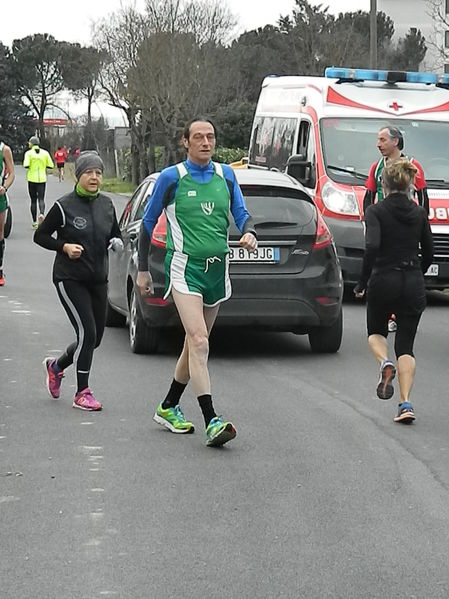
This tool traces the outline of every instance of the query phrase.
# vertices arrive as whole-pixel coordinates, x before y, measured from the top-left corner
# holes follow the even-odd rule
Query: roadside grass
[[[69,181],[71,180],[75,181],[74,170],[74,163],[72,162],[66,162],[64,166],[64,176],[65,180]],[[55,177],[58,177],[58,168],[55,166],[52,172]]]
[[[131,182],[122,180],[117,178],[103,178],[101,186],[101,190],[107,192],[117,193],[130,194],[134,192],[135,186]]]
[[[101,186],[101,190],[105,192],[131,194],[135,191],[135,187],[132,183],[128,181],[124,181],[118,178],[103,178]],[[75,181],[74,170],[74,163],[69,162],[64,165],[64,176],[66,180],[71,180]],[[58,169],[54,167],[53,172],[54,176],[58,177]]]

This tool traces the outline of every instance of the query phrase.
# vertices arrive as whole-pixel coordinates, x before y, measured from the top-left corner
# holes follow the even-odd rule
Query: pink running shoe
[[[60,390],[62,379],[64,376],[64,371],[60,371],[57,375],[53,369],[53,364],[55,363],[55,359],[51,357],[47,357],[43,362],[44,367],[46,372],[46,386],[49,393],[52,398],[57,399],[60,397]]]
[[[73,402],[73,407],[83,410],[90,411],[97,411],[102,410],[102,404],[95,399],[91,392],[89,388],[85,388],[76,395]]]

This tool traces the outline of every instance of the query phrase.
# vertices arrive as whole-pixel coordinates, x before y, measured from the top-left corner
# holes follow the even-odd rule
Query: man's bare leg
[[[175,379],[185,384],[191,379],[196,396],[210,394],[210,382],[207,364],[209,352],[209,336],[219,310],[219,305],[212,308],[203,307],[202,297],[185,294],[172,290],[173,298],[186,334],[183,350],[178,360],[175,370]]]
[[[176,364],[174,376],[175,380],[185,385],[187,385],[190,379],[189,364],[189,358],[188,339],[186,333],[183,349]],[[219,310],[219,306],[213,307],[212,308],[203,306],[203,317],[206,325],[208,337],[209,338]]]

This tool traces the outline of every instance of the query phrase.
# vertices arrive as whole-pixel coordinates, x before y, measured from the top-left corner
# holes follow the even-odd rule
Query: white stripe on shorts
[[[164,300],[168,297],[172,289],[173,288],[180,293],[191,294],[185,279],[185,272],[188,260],[188,255],[181,252],[177,252],[175,251],[171,260],[170,267],[170,281],[169,286],[164,296]]]

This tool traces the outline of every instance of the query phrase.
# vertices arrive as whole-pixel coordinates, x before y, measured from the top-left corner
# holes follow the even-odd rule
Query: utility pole
[[[370,0],[370,68],[377,69],[377,0]]]

